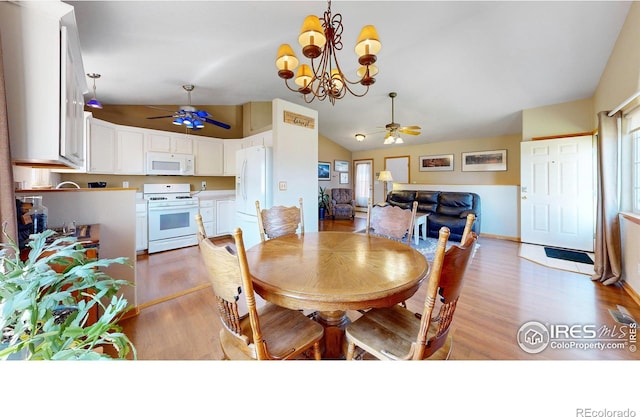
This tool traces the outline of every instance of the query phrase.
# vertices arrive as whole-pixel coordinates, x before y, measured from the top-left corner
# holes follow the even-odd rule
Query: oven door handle
[[[189,205],[191,206],[161,206],[155,207],[149,206],[148,209],[149,212],[154,211],[174,211],[179,210],[177,211],[191,210],[196,209],[197,211],[198,206],[194,205]]]

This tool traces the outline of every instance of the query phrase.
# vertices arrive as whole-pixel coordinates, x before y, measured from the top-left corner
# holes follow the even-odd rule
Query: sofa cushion
[[[387,201],[390,205],[397,206],[403,209],[412,209],[412,204],[415,199],[416,191],[401,190],[399,191],[390,191],[387,197]]]
[[[457,192],[448,192],[440,194],[439,204],[437,208],[437,213],[440,214],[462,218],[461,213],[466,210],[471,210],[473,207],[473,196],[471,193]]]
[[[416,195],[416,199],[418,203],[417,211],[424,213],[435,213],[437,209],[438,203],[439,191],[418,191]]]

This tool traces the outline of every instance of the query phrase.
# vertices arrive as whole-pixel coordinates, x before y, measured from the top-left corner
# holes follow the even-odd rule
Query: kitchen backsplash
[[[77,184],[82,188],[88,188],[88,182],[107,182],[106,188],[119,188],[123,187],[123,182],[128,182],[128,188],[137,188],[142,193],[143,184],[168,183],[190,183],[192,192],[200,190],[202,181],[206,181],[206,190],[224,190],[235,189],[235,177],[231,176],[219,177],[185,176],[149,176],[86,174],[64,173],[55,173],[45,169],[36,169],[16,166],[14,169],[14,182],[20,183],[22,189],[29,189],[33,186],[46,185],[50,185],[54,188],[59,183],[65,181],[71,181]]]

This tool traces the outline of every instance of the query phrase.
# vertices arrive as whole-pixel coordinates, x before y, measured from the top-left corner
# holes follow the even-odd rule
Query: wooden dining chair
[[[385,237],[399,241],[404,241],[407,245],[411,245],[411,239],[413,232],[418,202],[414,201],[411,210],[405,209],[391,205],[373,206],[370,199],[368,205],[366,228],[366,234],[372,234]],[[403,240],[406,235],[406,241]]]
[[[304,232],[303,199],[299,198],[299,207],[274,206],[267,209],[261,209],[259,201],[255,201],[261,241],[295,233],[299,230],[302,236]]]
[[[462,246],[454,245],[447,250],[446,246],[450,231],[446,226],[440,229],[436,253],[429,279],[423,310],[421,314],[415,314],[408,309],[398,305],[389,308],[369,310],[347,327],[345,332],[348,345],[346,359],[353,359],[357,348],[382,360],[410,359],[414,360],[431,359],[448,359],[452,345],[452,335],[450,328],[463,283],[463,279],[477,240],[477,234],[471,232]],[[434,318],[433,314],[438,296],[440,297],[438,313]]]
[[[223,326],[219,333],[220,343],[226,359],[237,360],[258,360],[291,359],[312,349],[314,358],[318,360],[321,358],[319,343],[323,336],[323,327],[300,312],[288,309],[269,303],[258,310],[244,246],[241,228],[236,228],[233,233],[235,244],[235,250],[228,246],[216,246],[200,232],[198,233],[199,247],[216,298],[218,314]],[[243,293],[249,313],[241,317],[238,312],[238,302]],[[201,231],[202,217],[198,214],[195,219]]]

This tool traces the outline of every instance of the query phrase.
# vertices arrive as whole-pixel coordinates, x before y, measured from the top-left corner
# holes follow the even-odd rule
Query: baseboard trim
[[[629,295],[638,306],[640,306],[640,297],[636,291],[625,281],[622,281],[622,286],[623,288]]]
[[[496,239],[513,241],[518,243],[522,242],[521,241],[519,237],[515,237],[498,235],[483,233],[481,232],[480,236],[478,237],[484,237]]]
[[[186,290],[164,297],[145,303],[139,305],[135,308],[139,308],[141,310],[152,306],[158,304],[180,297],[184,295],[192,293],[207,288],[211,288],[211,283],[206,283],[197,286],[193,288]]]

